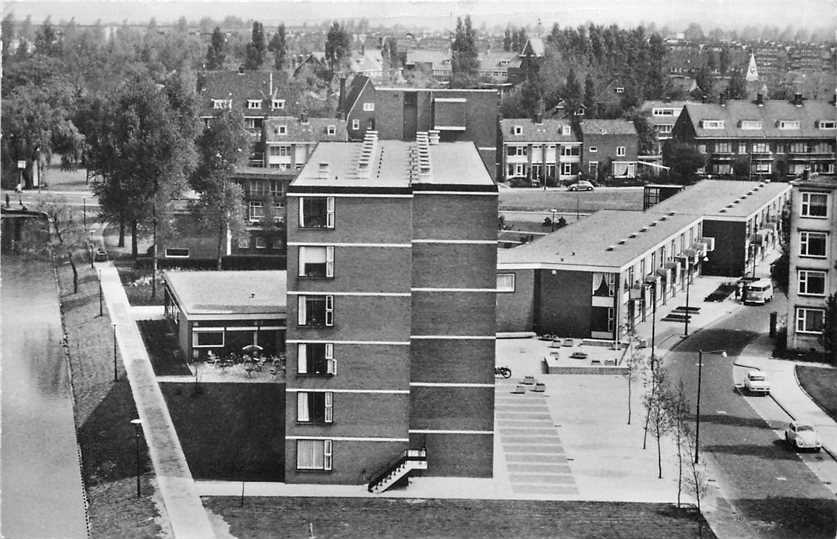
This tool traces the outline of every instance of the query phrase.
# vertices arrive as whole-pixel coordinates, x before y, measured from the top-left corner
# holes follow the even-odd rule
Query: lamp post
[[[724,350],[716,350],[708,351],[698,350],[698,377],[697,388],[696,411],[695,447],[695,456],[694,460],[695,464],[699,464],[699,443],[700,421],[701,384],[702,374],[702,364],[703,354],[716,354],[722,357],[727,357],[727,352]]]
[[[137,498],[141,498],[141,487],[140,480],[141,476],[140,453],[140,441],[142,425],[140,419],[133,419],[129,422],[135,427],[136,463],[136,492]]]
[[[556,208],[552,208],[550,211],[552,216],[551,223],[551,231],[554,232],[555,230],[555,224],[556,214],[558,210]]]
[[[650,364],[652,373],[654,372],[656,360],[655,355],[655,322],[656,318],[657,288],[656,279],[650,285],[652,292],[652,324],[651,347]]]
[[[114,382],[118,382],[117,359],[117,343],[116,332],[117,324],[112,322],[113,346],[113,364]]]
[[[102,279],[102,274],[101,269],[98,269],[98,276],[99,298],[99,317],[103,316],[103,302]]]

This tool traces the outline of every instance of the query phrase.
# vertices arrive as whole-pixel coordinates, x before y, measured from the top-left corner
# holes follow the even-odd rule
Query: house
[[[376,48],[364,49],[360,51],[353,51],[349,63],[349,68],[352,73],[356,75],[362,75],[371,79],[379,81],[382,80],[384,71],[383,60],[381,50]]]
[[[441,142],[469,141],[476,145],[486,167],[493,177],[497,166],[496,157],[498,106],[498,91],[493,89],[442,89],[377,87],[367,79],[352,83],[344,103],[350,140],[361,140],[367,130],[375,130],[381,140],[414,140],[417,132],[438,131]]]
[[[269,356],[285,351],[286,309],[286,271],[167,271],[163,274],[164,284],[164,315],[176,332],[181,356],[189,361],[206,358],[210,351],[219,356],[234,352],[239,354],[244,346],[257,345]]]
[[[639,137],[633,122],[625,120],[585,119],[579,123],[583,142],[582,161],[582,171],[586,176],[596,180],[612,177],[616,179],[627,179],[636,177],[637,160],[639,149]]]
[[[837,179],[833,176],[811,176],[793,182],[790,209],[789,279],[787,317],[787,345],[789,349],[804,350],[823,350],[822,334],[826,319],[826,299],[837,292],[837,267],[835,261],[837,250]]]
[[[487,51],[479,54],[479,78],[481,82],[491,85],[507,85],[522,80],[522,76],[521,65],[522,61],[519,55],[513,52],[495,51]]]
[[[837,110],[834,103],[803,99],[802,94],[796,94],[792,100],[767,100],[760,94],[754,101],[730,100],[720,104],[700,103],[686,103],[672,131],[673,141],[690,144],[705,156],[707,164],[702,172],[716,176],[733,176],[738,168],[747,172],[749,178],[772,178],[783,179],[801,174],[804,170],[833,175],[835,168],[835,136],[837,132]]]
[[[534,120],[524,118],[500,120],[501,154],[500,181],[507,181],[513,177],[524,177],[530,180],[537,180],[539,184],[556,185],[560,182],[566,182],[576,179],[580,169],[582,144],[572,127],[570,120],[544,119],[539,117]]]
[[[703,218],[702,235],[707,238],[714,238],[714,250],[703,264],[703,272],[708,275],[740,277],[755,269],[755,264],[764,258],[766,251],[775,246],[781,232],[781,213],[790,195],[790,185],[783,183],[774,183],[725,180],[703,180],[689,187],[649,208],[648,212],[696,215]]]
[[[405,70],[419,71],[431,77],[441,83],[449,83],[451,75],[451,53],[448,45],[445,50],[425,49],[412,49],[407,52],[405,64]]]
[[[289,483],[370,483],[370,488],[385,488],[411,470],[408,465],[423,466],[427,476],[491,477],[493,465],[493,431],[497,190],[472,142],[445,143],[426,133],[416,133],[416,141],[382,140],[371,130],[360,143],[320,143],[288,192],[289,298],[288,359],[285,480]]]
[[[564,337],[589,338],[618,341],[636,320],[642,320],[653,307],[652,300],[662,305],[686,289],[686,271],[699,275],[702,253],[708,248],[702,241],[700,216],[651,213],[636,211],[601,210],[581,221],[571,224],[533,242],[513,249],[501,249],[498,254],[497,279],[497,332],[525,332],[548,333]],[[653,294],[643,286],[639,300],[631,300],[630,289],[652,282],[657,293]]]
[[[640,108],[640,112],[647,120],[649,124],[654,130],[656,140],[651,153],[656,156],[662,156],[662,148],[666,141],[671,139],[672,133],[675,123],[687,101],[645,100]]]

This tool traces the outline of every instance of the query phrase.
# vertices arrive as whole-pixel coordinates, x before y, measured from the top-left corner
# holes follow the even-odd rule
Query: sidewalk
[[[214,537],[214,533],[200,499],[176,433],[165,401],[152,368],[151,363],[117,272],[111,262],[95,264],[101,273],[101,286],[111,320],[116,326],[116,334],[120,352],[129,381],[160,490],[175,537],[201,539]]]

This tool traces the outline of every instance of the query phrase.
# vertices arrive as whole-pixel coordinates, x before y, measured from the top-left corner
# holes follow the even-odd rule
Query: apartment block
[[[837,292],[837,265],[834,260],[837,249],[837,178],[822,176],[794,181],[791,198],[790,213],[789,279],[787,325],[788,329],[788,348],[803,350],[824,350],[821,338],[826,317],[826,299]]]
[[[381,140],[376,132],[368,130],[362,143],[320,143],[288,191],[288,358],[285,480],[290,483],[369,483],[386,489],[390,462],[407,462],[427,475],[491,477],[493,454],[493,428],[497,190],[472,142],[440,142],[437,134],[418,132],[415,141]],[[410,473],[410,465],[398,473]]]

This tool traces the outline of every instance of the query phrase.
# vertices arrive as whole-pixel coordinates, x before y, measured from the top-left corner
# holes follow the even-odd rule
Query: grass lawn
[[[168,525],[160,522],[160,509],[154,501],[153,475],[144,441],[141,445],[142,498],[136,499],[135,482],[136,469],[134,428],[129,421],[138,415],[120,357],[117,364],[119,381],[113,382],[113,347],[111,323],[106,309],[103,317],[99,315],[99,291],[96,273],[85,261],[85,255],[80,252],[74,258],[79,274],[79,293],[73,293],[72,271],[66,259],[58,259],[58,270],[62,316],[70,362],[78,440],[83,460],[83,477],[88,492],[92,537],[144,537],[159,536]]]
[[[837,370],[815,367],[802,366],[798,365],[796,368],[796,375],[801,385],[821,408],[833,419],[837,422]]]
[[[159,376],[176,375],[190,375],[191,371],[181,359],[175,356],[179,352],[176,336],[172,334],[167,320],[143,320],[137,322],[141,334],[155,373]]]
[[[604,209],[631,210],[642,210],[643,196],[643,188],[622,188],[618,189],[598,190],[590,192],[571,192],[561,190],[500,189],[499,194],[499,204],[500,210],[541,211],[548,212],[553,208],[561,212],[574,212],[578,209],[582,214]]]
[[[192,474],[197,479],[264,481],[284,481],[284,383],[200,383],[198,393],[193,383],[160,383],[161,388]]]
[[[124,259],[115,260],[114,265],[118,272],[130,304],[135,306],[144,305],[164,305],[163,281],[158,275],[157,282],[156,298],[152,298],[151,272],[151,268],[135,268],[132,258]]]
[[[85,191],[91,189],[92,179],[90,184],[85,184],[86,171],[83,167],[75,170],[61,170],[60,165],[50,165],[45,172],[45,181],[48,189],[58,191]]]
[[[558,501],[411,499],[377,498],[247,498],[242,509],[238,497],[206,498],[203,504],[230,524],[230,533],[239,539],[276,537],[297,538],[369,537],[384,538],[477,538],[482,539],[512,537],[530,538],[619,537],[665,538],[669,539],[703,537],[708,539],[714,536],[704,523],[700,534],[694,511],[658,504]]]

